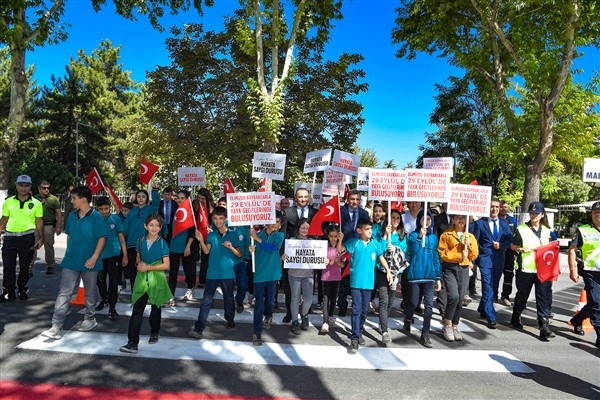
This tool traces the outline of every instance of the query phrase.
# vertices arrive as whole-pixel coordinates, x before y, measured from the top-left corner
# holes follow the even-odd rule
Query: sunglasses
[[[42,190],[48,190],[51,188],[49,187],[41,187]]]

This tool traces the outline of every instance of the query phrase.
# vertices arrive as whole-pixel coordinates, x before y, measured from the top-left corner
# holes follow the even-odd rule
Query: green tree
[[[576,46],[599,45],[600,21],[597,1],[582,2],[575,0],[552,2],[541,0],[525,2],[503,2],[499,0],[488,2],[473,0],[466,2],[432,2],[424,0],[403,0],[397,10],[398,16],[392,35],[394,42],[401,45],[397,55],[411,59],[420,51],[449,58],[451,63],[479,76],[477,82],[495,94],[509,135],[520,145],[527,143],[533,144],[535,151],[527,154],[522,206],[539,198],[541,177],[551,155],[557,133],[554,128],[555,112],[572,72],[572,61],[577,55]],[[528,98],[535,102],[535,108],[520,109],[516,104],[524,98]],[[527,113],[526,118],[535,122],[535,127],[519,124],[520,113]]]

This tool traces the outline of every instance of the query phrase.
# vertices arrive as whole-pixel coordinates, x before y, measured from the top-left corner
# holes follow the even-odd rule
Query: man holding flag
[[[551,232],[548,226],[544,205],[540,202],[531,202],[528,208],[530,220],[526,223],[519,225],[513,238],[511,248],[517,255],[516,287],[517,291],[515,298],[511,324],[517,329],[523,328],[520,318],[521,314],[525,308],[531,290],[535,285],[536,308],[540,332],[539,337],[543,342],[556,335],[549,328],[552,299],[552,280],[556,280],[557,274],[555,273],[558,262],[558,248],[556,242],[551,243]]]

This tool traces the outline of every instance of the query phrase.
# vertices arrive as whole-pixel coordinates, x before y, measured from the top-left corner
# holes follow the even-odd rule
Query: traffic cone
[[[578,309],[577,308],[576,314],[578,314],[583,308],[587,303],[587,296],[586,291],[582,288],[580,295]],[[586,318],[582,323],[582,327],[585,328],[590,328],[592,327],[591,323],[590,318]],[[572,325],[570,321],[569,320],[569,325]]]
[[[85,301],[84,288],[82,279],[79,280],[79,285],[76,298],[71,300],[71,304],[76,305],[84,305]]]

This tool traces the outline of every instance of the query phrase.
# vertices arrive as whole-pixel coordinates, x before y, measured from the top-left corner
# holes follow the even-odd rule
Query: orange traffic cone
[[[82,279],[80,279],[76,298],[71,300],[71,304],[76,305],[84,305],[85,303],[84,288]]]
[[[578,314],[587,303],[587,297],[586,290],[582,289],[580,294],[579,303],[578,310],[577,308],[576,314]],[[590,318],[586,318],[582,323],[582,327],[585,328],[590,328],[592,327],[591,323]],[[569,325],[572,325],[570,321],[569,320]]]

